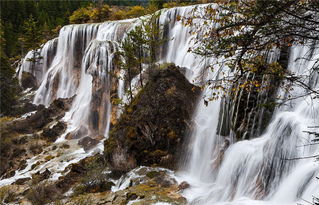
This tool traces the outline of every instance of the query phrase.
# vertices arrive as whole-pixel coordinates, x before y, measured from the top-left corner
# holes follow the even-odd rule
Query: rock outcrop
[[[105,191],[101,190],[96,192],[86,192],[79,194],[75,192],[73,193],[73,197],[60,200],[69,205],[78,204],[108,204],[106,205],[117,204],[122,205],[129,204],[142,205],[160,203],[165,203],[177,205],[182,205],[187,203],[186,199],[181,195],[179,185],[172,175],[173,172],[169,170],[161,168],[139,167],[122,176],[113,187],[114,191]]]
[[[37,82],[37,80],[31,73],[27,72],[22,72],[21,83],[22,88],[25,89],[29,88],[36,89],[38,87]]]
[[[12,118],[4,117],[0,119],[1,133],[0,147],[6,147],[6,149],[0,149],[1,153],[0,162],[0,174],[3,178],[12,177],[17,169],[23,170],[26,166],[26,160],[42,152],[44,148],[53,143],[66,129],[66,124],[60,120],[70,107],[72,98],[68,99],[57,99],[47,108],[41,105],[37,107],[35,112],[27,114],[25,117],[17,118]]]
[[[105,156],[108,163],[112,170],[122,171],[126,172],[140,165],[157,165],[169,168],[174,168],[183,144],[186,133],[188,131],[191,117],[200,89],[189,83],[185,77],[179,72],[179,68],[173,65],[170,65],[162,69],[155,69],[151,75],[149,81],[126,108],[124,112],[116,125],[111,129],[108,140],[105,141]]]

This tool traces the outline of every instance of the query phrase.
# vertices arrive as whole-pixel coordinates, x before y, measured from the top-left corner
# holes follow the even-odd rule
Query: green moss
[[[174,63],[162,63],[164,64],[160,64],[159,69],[163,70],[168,68],[169,67],[175,66]]]
[[[150,181],[145,184],[141,184],[131,187],[128,191],[131,193],[136,194],[139,198],[143,199],[140,201],[133,204],[139,205],[138,204],[144,205],[147,204],[152,204],[158,202],[166,202],[172,204],[186,204],[186,200],[178,194],[177,195],[178,190],[176,186],[172,186],[167,188],[164,188],[160,186],[153,181]]]
[[[0,117],[0,126],[2,126],[2,123],[13,121],[15,118],[13,117],[3,116],[5,117]]]
[[[152,171],[150,172],[149,172],[145,175],[150,178],[151,178],[151,179],[160,175],[160,172],[156,171]]]
[[[45,161],[51,161],[49,160],[56,158],[54,156],[50,155],[46,157],[45,156]]]
[[[190,119],[193,108],[200,90],[194,88],[180,72],[180,69],[172,65],[164,65],[165,69],[156,69],[151,75],[149,80],[142,90],[137,94],[129,105],[125,106],[125,109],[118,122],[111,130],[109,140],[106,140],[105,147],[105,151],[107,160],[111,165],[113,170],[126,171],[121,164],[124,164],[129,160],[136,162],[136,165],[163,165],[162,157],[169,154],[173,156],[180,154],[177,148],[183,146],[184,134],[188,128],[187,121]],[[117,150],[125,155],[127,159],[116,159],[112,157],[115,145]],[[173,161],[179,157],[172,157],[172,163],[169,164],[165,162],[165,167],[173,168],[174,163]]]
[[[35,169],[35,168],[41,164],[41,162],[39,161],[37,162],[31,166],[31,170]]]
[[[126,111],[129,113],[132,113],[133,111],[134,110],[130,107],[128,107]]]

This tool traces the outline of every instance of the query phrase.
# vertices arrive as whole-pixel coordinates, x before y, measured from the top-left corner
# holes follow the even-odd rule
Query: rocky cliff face
[[[183,75],[179,71],[177,67],[171,65],[163,69],[156,69],[151,76],[149,81],[127,107],[116,125],[111,129],[109,138],[105,142],[105,156],[110,165],[113,170],[123,171],[127,171],[139,165],[158,165],[170,168],[174,168],[178,159],[179,154],[183,148],[182,145],[185,139],[186,133],[189,128],[191,117],[197,97],[200,89],[189,83]]]

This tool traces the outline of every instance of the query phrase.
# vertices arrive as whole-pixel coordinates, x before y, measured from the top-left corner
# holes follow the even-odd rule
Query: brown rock
[[[50,177],[51,173],[47,168],[45,171],[41,173],[40,172],[36,172],[38,173],[32,175],[32,178],[37,178],[37,180],[42,181],[45,179],[48,179]]]
[[[179,190],[183,190],[188,188],[191,186],[185,181],[184,181],[180,184],[179,184],[178,188]]]
[[[98,135],[94,137],[94,139],[99,140],[99,141],[104,139],[106,137],[103,135]]]
[[[22,72],[21,83],[22,88],[25,89],[29,88],[36,89],[38,87],[36,78],[30,73],[28,72]]]
[[[88,137],[85,137],[79,140],[78,144],[83,147],[85,151],[87,151],[95,147],[95,144],[96,146],[99,142],[99,140],[93,139],[87,136]]]
[[[88,132],[87,128],[86,128],[82,126],[81,127],[73,131],[68,133],[65,138],[69,140],[74,139],[79,139],[83,137],[87,136]]]
[[[22,185],[26,182],[32,179],[29,177],[25,178],[23,178],[17,179],[15,183],[13,184]]]
[[[53,142],[65,131],[66,127],[67,127],[65,123],[59,121],[58,123],[51,128],[47,128],[43,130],[42,136],[49,140],[49,141]]]

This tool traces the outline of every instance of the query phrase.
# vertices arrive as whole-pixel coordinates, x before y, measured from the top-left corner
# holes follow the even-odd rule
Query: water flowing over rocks
[[[148,82],[127,107],[116,125],[111,129],[109,138],[105,142],[105,155],[107,160],[110,164],[112,169],[120,171],[127,171],[139,165],[157,165],[171,168],[175,168],[181,153],[186,133],[190,128],[192,111],[197,99],[199,93],[199,89],[189,83],[176,67],[171,65],[165,68],[154,70]]]
[[[236,141],[255,138],[263,133],[272,118],[275,107],[278,106],[277,97],[278,88],[283,81],[283,79],[278,76],[271,76],[263,73],[263,69],[256,73],[247,73],[244,79],[250,81],[256,80],[261,82],[261,86],[269,86],[265,89],[260,91],[252,90],[247,90],[240,87],[244,80],[240,80],[232,85],[233,89],[237,90],[234,96],[229,96],[223,99],[221,107],[220,118],[218,124],[219,135],[229,136]],[[277,60],[286,71],[288,68],[289,49],[287,48],[279,52],[271,53],[269,57],[272,61]]]
[[[164,68],[155,69],[142,89],[137,86],[140,75],[136,74],[131,82],[127,80],[125,71],[119,69],[115,62],[120,44],[128,31],[140,23],[139,18],[93,24],[69,25],[62,28],[58,37],[44,44],[40,52],[43,59],[34,66],[27,60],[33,52],[26,55],[17,71],[20,82],[27,87],[39,88],[34,92],[33,105],[26,102],[24,108],[18,109],[15,116],[26,114],[18,118],[1,118],[1,146],[9,149],[1,149],[0,188],[6,196],[5,203],[44,204],[54,202],[69,204],[152,204],[156,203],[185,204],[279,205],[300,203],[302,199],[310,201],[315,194],[319,193],[317,180],[319,165],[313,158],[297,159],[318,154],[319,145],[308,146],[313,138],[312,132],[318,132],[319,100],[293,84],[291,93],[277,88],[276,79],[266,79],[262,82],[271,82],[275,87],[268,93],[239,92],[236,98],[218,99],[210,102],[206,101],[212,93],[208,85],[201,90],[193,85],[202,85],[206,79],[218,80],[231,72],[226,65],[212,71],[205,69],[207,64],[216,63],[219,59],[210,58],[206,59],[187,51],[194,45],[195,35],[177,19],[181,16],[189,16],[196,5],[163,10],[159,19],[164,28],[164,37],[170,39],[160,48],[158,64],[175,63]],[[317,90],[319,85],[318,70],[313,69],[319,56],[319,48],[294,45],[284,55],[274,52],[274,58],[282,62],[289,72],[307,77],[302,82]],[[275,108],[266,106],[273,103],[273,95],[281,95],[283,103],[291,94],[293,99],[287,103]],[[130,84],[134,87],[134,100],[130,100],[126,90]],[[145,69],[141,76],[146,77],[149,70]],[[247,79],[263,78],[249,75]],[[197,7],[210,6],[206,4]]]
[[[141,167],[135,169],[124,175],[119,179],[117,185],[113,186],[112,192],[108,191],[104,191],[100,192],[81,195],[76,196],[71,199],[62,200],[60,201],[68,204],[72,204],[81,202],[88,204],[104,204],[108,205],[115,204],[124,205],[126,204],[143,205],[160,203],[164,203],[176,205],[182,205],[186,204],[186,200],[180,193],[178,188],[178,184],[172,175],[172,171],[161,168]]]

